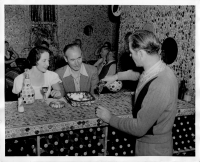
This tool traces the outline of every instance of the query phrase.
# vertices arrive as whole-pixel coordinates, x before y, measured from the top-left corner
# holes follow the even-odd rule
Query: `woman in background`
[[[28,71],[29,76],[31,83],[32,86],[35,92],[35,99],[43,99],[43,97],[40,91],[43,86],[48,87],[47,96],[47,97],[50,95],[55,98],[61,98],[63,95],[63,93],[59,84],[61,81],[58,76],[57,73],[47,70],[49,65],[49,61],[50,53],[49,49],[46,48],[41,46],[35,46],[30,52],[27,58],[27,61],[28,59],[30,65],[30,69]],[[12,92],[16,94],[18,94],[21,92],[23,84],[24,77],[24,73],[22,73],[15,78],[13,87]],[[54,90],[51,90],[51,86],[52,88]]]
[[[9,42],[5,41],[5,72],[7,72],[13,67],[17,67],[16,63],[15,62],[18,57],[19,59],[19,56],[15,50],[9,45]]]
[[[100,56],[100,57],[94,65],[96,68],[97,66],[98,72],[99,75],[103,67],[107,62],[107,56],[110,51],[111,53],[111,44],[109,42],[105,42],[103,46],[99,48],[97,48],[96,52],[95,50],[95,55]]]
[[[116,63],[117,65],[116,58],[116,53],[114,52],[109,52],[107,55],[106,59],[106,63],[103,67],[100,73],[99,74],[99,80],[100,80],[106,77],[107,76],[116,74]]]

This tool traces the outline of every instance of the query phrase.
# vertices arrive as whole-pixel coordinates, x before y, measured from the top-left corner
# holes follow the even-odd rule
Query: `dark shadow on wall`
[[[114,52],[115,50],[118,54],[118,45],[119,35],[120,21],[120,16],[114,16],[112,12],[112,7],[110,4],[108,7],[108,17],[111,22],[116,24],[116,31],[115,35],[116,33],[115,40],[113,46]]]

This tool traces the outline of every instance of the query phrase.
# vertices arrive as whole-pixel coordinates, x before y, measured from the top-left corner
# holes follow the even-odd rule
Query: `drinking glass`
[[[105,84],[107,83],[104,81],[100,81],[97,85],[97,89],[98,97],[98,101],[100,98],[100,96]]]
[[[41,91],[41,93],[43,97],[43,102],[47,101],[46,100],[46,94],[48,90],[48,87],[47,86],[43,86],[40,91]]]

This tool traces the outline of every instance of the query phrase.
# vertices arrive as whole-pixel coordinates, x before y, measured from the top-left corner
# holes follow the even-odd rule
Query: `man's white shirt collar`
[[[72,76],[72,72],[70,67],[69,66],[68,64],[65,72],[63,76],[63,78],[66,77],[70,76],[71,74]],[[83,63],[82,64],[80,70],[80,74],[85,75],[83,76],[88,76],[88,74]]]

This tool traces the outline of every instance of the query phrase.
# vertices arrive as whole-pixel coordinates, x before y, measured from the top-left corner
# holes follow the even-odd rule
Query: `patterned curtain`
[[[34,46],[41,45],[43,41],[47,42],[49,44],[49,48],[52,52],[51,56],[50,57],[50,63],[49,70],[50,70],[54,71],[55,69],[54,56],[57,56],[58,54],[59,49],[57,33],[57,29],[56,12],[56,6],[54,5],[30,5],[30,17],[32,22],[32,26],[30,30],[30,36],[29,45],[30,49],[34,47]]]
[[[55,10],[55,5],[31,5],[30,8],[31,21],[38,22],[54,22],[56,21]]]

